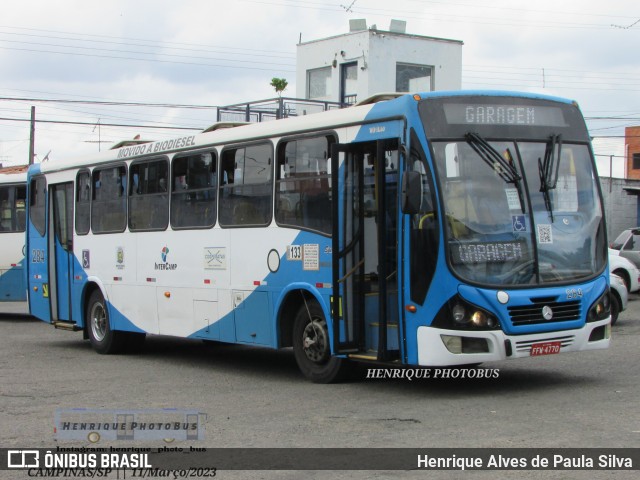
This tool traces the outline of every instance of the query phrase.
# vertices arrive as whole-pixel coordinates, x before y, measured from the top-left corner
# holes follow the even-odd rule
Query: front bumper
[[[610,339],[610,318],[596,322],[588,323],[580,329],[567,330],[523,335],[507,335],[500,330],[490,331],[471,331],[449,330],[427,327],[419,327],[417,331],[418,351],[418,364],[422,366],[441,366],[464,365],[504,360],[531,356],[531,345],[550,342],[561,342],[560,353],[587,350],[604,349],[609,347]],[[453,353],[446,348],[442,335],[454,337],[465,337],[473,339],[482,339],[486,341],[488,351],[481,353]]]

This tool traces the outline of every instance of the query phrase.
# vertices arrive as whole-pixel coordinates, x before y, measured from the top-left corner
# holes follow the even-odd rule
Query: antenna
[[[101,119],[99,118],[96,124],[92,130],[92,133],[95,132],[96,128],[98,129],[98,139],[97,141],[93,140],[84,141],[84,143],[97,143],[99,152],[101,151],[100,144],[103,143],[112,143],[108,141],[102,141],[101,138],[101,131],[100,127],[101,123],[100,124]]]
[[[354,4],[355,4],[357,0],[353,0],[349,6],[346,6],[341,4],[340,7],[342,7],[345,11],[349,13],[353,13],[353,12],[352,8]]]

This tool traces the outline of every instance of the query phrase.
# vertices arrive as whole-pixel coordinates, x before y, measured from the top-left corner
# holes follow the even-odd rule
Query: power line
[[[119,40],[126,40],[128,45],[130,41],[150,42],[150,46],[156,46],[160,44],[173,48],[179,49],[182,47],[170,47],[176,45],[192,47],[202,47],[207,49],[216,48],[223,48],[226,50],[234,50],[238,52],[245,51],[254,53],[259,52],[259,56],[264,56],[263,53],[289,53],[282,51],[276,51],[272,49],[266,50],[262,50],[254,48],[246,48],[230,46],[212,45],[177,42],[164,42],[157,39],[145,39],[126,37],[92,34],[69,32],[56,30],[40,29],[2,25],[0,25],[0,28],[7,28],[17,30],[21,30],[41,32],[46,32],[58,34],[73,35],[80,37],[78,40],[108,43],[120,43],[112,41],[91,40],[91,38],[101,38]]]
[[[12,40],[4,40],[0,39],[0,42],[16,44],[68,48],[82,50],[106,52],[140,55],[156,55],[162,57],[172,57],[192,59],[221,61],[230,62],[243,63],[264,64],[278,66],[296,66],[289,63],[277,63],[266,61],[258,61],[254,59],[248,60],[241,60],[224,58],[195,56],[191,55],[148,52],[130,50],[112,49],[101,48],[72,45],[58,44]],[[145,59],[136,57],[135,60],[145,60]],[[69,51],[64,54],[75,54]],[[2,47],[9,49],[11,47]]]
[[[102,126],[106,126],[130,128],[144,128],[157,129],[180,130],[202,130],[202,128],[186,127],[168,126],[146,125],[123,124],[107,123],[101,123]],[[52,120],[35,120],[36,123],[66,124],[75,125],[87,125],[94,126],[96,122],[61,121]],[[22,122],[30,122],[30,119],[0,117],[0,120]]]
[[[633,27],[637,24],[640,23],[640,19],[637,20],[629,25],[625,26],[611,24],[612,27],[622,29],[629,29]]]
[[[43,102],[78,104],[99,105],[122,106],[132,106],[153,107],[191,109],[216,109],[220,106],[210,105],[178,104],[166,103],[133,102],[115,101],[83,100],[59,99],[24,97],[0,97],[0,100],[14,101]]]
[[[92,54],[73,52],[64,52],[52,50],[41,50],[25,48],[11,47],[0,47],[0,49],[7,50],[23,51],[33,53],[41,53],[63,55],[69,55],[86,57],[103,58],[123,60],[140,61],[158,63],[163,63],[209,67],[240,69],[265,71],[274,72],[285,72],[292,73],[296,70],[289,70],[274,68],[266,68],[242,66],[204,63],[180,61],[143,58],[126,57],[115,55],[106,55]]]

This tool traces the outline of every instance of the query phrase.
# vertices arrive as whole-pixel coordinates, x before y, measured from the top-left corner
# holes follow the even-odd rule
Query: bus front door
[[[61,321],[71,321],[71,285],[73,273],[73,209],[74,191],[72,182],[50,185],[49,191],[50,207],[48,235],[49,287],[49,295],[51,307],[52,322]]]
[[[399,157],[397,139],[381,141],[334,145],[332,150],[333,264],[332,322],[335,353],[358,355],[385,361],[398,358],[400,353],[401,323],[399,316],[398,285],[397,177]]]

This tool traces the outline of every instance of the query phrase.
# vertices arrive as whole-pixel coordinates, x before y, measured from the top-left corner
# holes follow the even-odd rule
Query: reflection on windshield
[[[443,196],[450,263],[457,274],[470,281],[496,285],[521,285],[565,281],[586,278],[603,268],[605,257],[604,235],[602,213],[588,148],[584,145],[564,144],[553,164],[556,189],[549,189],[540,173],[538,158],[544,158],[548,149],[547,142],[489,142],[492,160],[483,157],[483,152],[490,151],[484,146],[479,153],[478,145],[475,141],[441,142],[434,144],[437,169]],[[513,166],[513,171],[505,178],[504,163]],[[520,177],[526,186],[518,189]],[[553,218],[549,207],[549,202],[553,207]],[[530,199],[523,198],[528,190]]]

